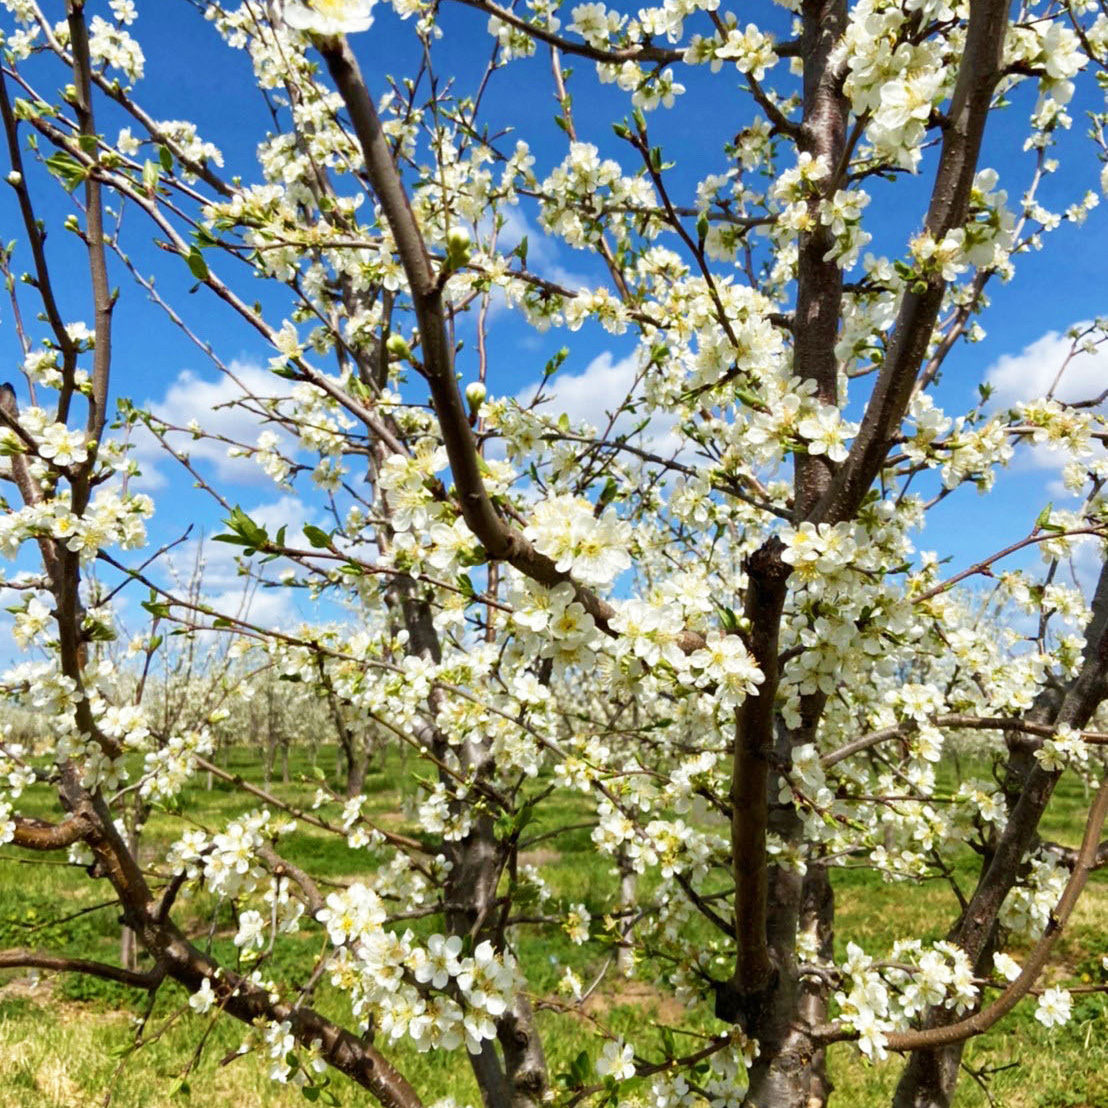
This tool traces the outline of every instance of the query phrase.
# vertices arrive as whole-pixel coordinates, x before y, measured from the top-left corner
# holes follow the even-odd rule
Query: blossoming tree
[[[990,283],[1005,279],[1061,220],[1080,221],[1095,201],[1075,172],[1070,208],[1052,213],[1037,198],[1077,84],[1107,72],[1108,18],[1096,4],[1047,0],[798,0],[748,26],[714,0],[678,0],[628,13],[597,4],[463,2],[491,38],[488,71],[473,90],[453,86],[438,69],[439,4],[393,0],[424,61],[391,83],[374,49],[373,0],[201,3],[235,65],[244,51],[276,123],[260,140],[256,180],[224,177],[221,154],[190,122],[163,121],[144,106],[134,0],[5,0],[1,110],[20,237],[3,255],[24,379],[0,403],[8,496],[0,543],[20,563],[14,636],[39,654],[4,674],[4,694],[47,719],[49,739],[37,747],[0,739],[0,843],[68,858],[110,889],[143,958],[123,968],[25,948],[0,952],[0,965],[93,974],[151,988],[177,981],[197,1012],[240,1021],[274,1076],[319,1099],[335,1066],[392,1108],[419,1108],[425,1096],[393,1062],[400,1043],[457,1057],[491,1108],[604,1103],[798,1108],[827,1102],[827,1051],[859,1049],[876,1062],[904,1057],[897,1105],[949,1105],[964,1045],[1034,993],[1047,1026],[1068,1018],[1069,994],[1037,984],[1089,874],[1106,860],[1097,715],[1108,692],[1108,570],[1084,593],[1060,574],[1078,543],[1104,561],[1104,395],[990,406],[948,415],[935,399],[944,366],[960,341],[978,339]],[[230,651],[307,685],[342,719],[411,749],[426,774],[412,829],[376,826],[354,797],[320,794],[314,811],[282,812],[280,798],[240,781],[250,812],[219,828],[185,823],[166,857],[141,860],[117,819],[132,796],[168,812],[187,781],[213,767],[210,728],[161,729],[98,646],[115,633],[111,603],[86,588],[94,564],[167,627],[232,639]],[[119,295],[146,295],[223,370],[219,344],[164,298],[127,249],[139,233],[270,346],[271,387],[243,388],[239,404],[259,420],[256,440],[224,442],[286,488],[317,492],[332,521],[293,544],[238,509],[190,459],[181,428],[123,402],[112,425],[112,314]],[[152,434],[219,502],[248,572],[347,605],[344,620],[274,628],[173,590],[143,547],[152,500],[135,488],[131,432]],[[715,1029],[688,1050],[670,1035],[659,1055],[598,1028],[597,1048],[557,1078],[547,1067],[542,1028],[574,1016],[584,983],[569,969],[560,1001],[538,995],[518,940],[527,930],[621,951],[620,969],[649,976]],[[623,403],[596,427],[556,414],[557,358],[536,393],[490,394],[488,333],[507,310],[536,329],[604,330],[635,344],[637,375]],[[1034,509],[1024,538],[952,576],[914,546],[935,503],[988,490],[1014,453],[1045,442],[1064,452],[1074,510]],[[906,933],[891,949],[869,950],[836,930],[833,871],[844,864],[951,888],[939,942]],[[519,856],[545,804],[573,795],[613,876],[592,906],[561,904]],[[484,94],[538,52],[546,54],[565,150],[502,133],[511,100]],[[651,139],[652,122],[714,95],[734,138],[697,156],[716,170],[691,183]],[[59,228],[84,246],[91,325],[72,321],[73,274],[61,286],[46,244],[48,174],[80,201]],[[357,880],[330,894],[282,853],[301,821],[346,840]],[[592,287],[572,287],[508,234],[518,211],[606,275]],[[1092,786],[1087,825],[1068,845],[1043,840],[1039,824],[1062,773],[1082,774]],[[1007,180],[978,162],[991,117],[1024,113],[1030,177]],[[221,965],[199,940],[186,904],[204,890],[235,910],[238,963]],[[261,948],[313,930],[327,940],[307,985],[268,978]],[[927,188],[888,257],[865,252],[878,220],[899,209],[904,178]],[[995,772],[950,783],[938,770],[950,738]],[[612,132],[595,131],[597,84],[615,84],[628,101]],[[317,1012],[311,994],[323,978],[350,997],[349,1026]],[[56,819],[20,815],[22,793],[51,789]],[[283,292],[284,311],[250,303],[244,274]],[[967,591],[982,574],[994,581],[987,618]],[[149,635],[131,644],[136,668],[161,648]],[[1076,353],[1103,341],[1092,324],[1073,334]],[[972,888],[953,867],[968,849],[976,853]],[[96,123],[109,109],[129,125],[108,135]],[[1010,568],[1027,553],[1042,555],[1041,570]]]

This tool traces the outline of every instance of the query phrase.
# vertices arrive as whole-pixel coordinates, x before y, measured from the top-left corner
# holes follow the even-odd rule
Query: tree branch
[[[557,569],[553,560],[535,549],[525,537],[506,522],[493,505],[481,475],[479,454],[454,372],[452,347],[448,337],[440,280],[435,271],[357,61],[344,39],[319,39],[319,48],[345,103],[364,156],[367,173],[392,234],[409,284],[423,348],[425,371],[459,497],[459,508],[469,528],[493,560],[505,561],[541,585],[552,587],[565,581],[573,585],[578,600],[605,633],[615,612],[610,604]],[[679,636],[679,644],[687,653],[699,649],[704,640],[697,633],[686,631]]]
[[[912,396],[919,370],[936,322],[947,284],[938,273],[922,278],[923,290],[906,289],[890,338],[885,360],[850,453],[824,494],[805,517],[813,522],[835,522],[852,518],[880,470]],[[1006,0],[971,0],[965,47],[953,96],[924,230],[937,241],[964,222],[993,91],[1000,77],[1008,10]]]
[[[165,976],[165,966],[157,965],[148,971],[138,972],[82,958],[46,954],[17,948],[0,952],[0,969],[26,968],[62,972],[72,972],[114,981],[137,988],[150,989],[160,984]]]
[[[1108,812],[1108,779],[1101,784],[1089,814],[1081,847],[1072,873],[1043,935],[1026,961],[1020,974],[996,1000],[971,1016],[952,1024],[890,1035],[887,1044],[890,1050],[907,1051],[953,1044],[982,1033],[1011,1011],[1033,986],[1048,958],[1096,864],[1099,840]]]
[[[92,830],[92,823],[83,814],[74,814],[59,824],[52,824],[35,818],[14,816],[15,829],[12,841],[14,845],[27,849],[46,852],[65,848],[86,838]]]

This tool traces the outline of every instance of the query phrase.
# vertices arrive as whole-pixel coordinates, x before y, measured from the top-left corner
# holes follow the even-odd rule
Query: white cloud
[[[242,550],[236,545],[212,541],[211,536],[188,541],[170,550],[160,568],[172,592],[181,597],[186,594],[199,558],[203,602],[222,614],[246,619],[265,626],[288,627],[303,618],[295,607],[300,591],[283,588],[258,588],[239,573],[236,559]],[[314,512],[295,495],[283,495],[274,501],[243,507],[243,511],[256,523],[263,525],[273,538],[282,526],[287,526],[286,544],[305,549],[310,545],[302,530],[303,525],[314,522]],[[266,578],[276,578],[282,569],[294,565],[283,558],[265,566]]]
[[[603,433],[607,428],[610,414],[617,410],[631,397],[642,397],[637,356],[632,354],[615,361],[610,352],[604,351],[593,359],[580,374],[557,374],[547,385],[544,391],[549,397],[538,409],[547,415],[567,414],[573,423],[588,422]],[[670,457],[679,449],[680,443],[672,433],[675,419],[668,415],[653,413],[650,422],[638,438],[640,446]],[[643,418],[643,414],[623,412],[617,418],[608,438],[630,433]],[[532,384],[518,395],[519,404],[526,406],[533,400],[538,386]]]
[[[1108,346],[1101,346],[1093,353],[1079,352],[1066,365],[1072,346],[1072,340],[1057,331],[1050,331],[1024,348],[1019,354],[1002,356],[986,371],[986,381],[995,388],[994,399],[999,405],[1004,406],[1045,396],[1065,365],[1065,370],[1053,393],[1058,400],[1071,402],[1096,397],[1108,384]]]
[[[601,427],[606,421],[607,414],[620,406],[633,391],[637,374],[637,361],[634,353],[615,362],[610,351],[604,351],[593,359],[580,374],[558,373],[547,385],[544,391],[550,398],[543,403],[543,411],[567,414],[575,422],[584,420]],[[536,394],[538,385],[531,385],[519,394],[520,403],[529,404]]]
[[[252,445],[265,427],[275,430],[282,441],[283,453],[289,454],[291,439],[276,426],[263,424],[260,416],[239,406],[228,406],[246,393],[262,397],[282,396],[285,391],[280,380],[257,364],[234,361],[229,367],[231,373],[208,381],[187,368],[181,371],[161,399],[146,399],[143,405],[155,418],[178,427],[186,427],[193,419],[208,433]],[[228,444],[178,433],[167,436],[170,444],[220,483],[232,482],[250,485],[270,485],[272,480],[250,458],[228,458]],[[148,490],[163,488],[168,482],[163,467],[173,467],[177,464],[142,426],[136,429],[133,455],[143,471],[142,487]]]
[[[1002,356],[986,371],[986,381],[995,389],[992,402],[995,407],[1006,408],[1019,402],[1044,397],[1053,387],[1053,397],[1065,403],[1095,398],[1108,386],[1108,347],[1100,346],[1092,354],[1082,351],[1070,357],[1073,346],[1072,340],[1062,333],[1050,331],[1025,347],[1019,354]],[[1053,472],[1055,476],[1046,487],[1046,495],[1064,499],[1077,495],[1064,487],[1061,471],[1070,458],[1068,451],[1047,445],[1022,442],[1018,447],[1012,470],[1017,474],[1032,470]]]
[[[498,245],[501,250],[510,251],[516,248],[525,236],[528,242],[527,255],[527,269],[539,276],[570,289],[585,287],[592,288],[595,282],[563,265],[559,259],[562,251],[561,241],[530,222],[526,214],[518,206],[502,209],[503,223],[498,236]]]

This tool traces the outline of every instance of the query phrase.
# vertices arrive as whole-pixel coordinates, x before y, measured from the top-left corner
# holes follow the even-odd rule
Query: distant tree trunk
[[[135,932],[129,927],[123,924],[121,931],[120,940],[120,963],[123,968],[133,972],[137,969],[137,949]],[[128,849],[134,858],[138,858],[139,821],[137,809],[128,821],[126,839]]]
[[[327,690],[328,702],[340,747],[340,763],[345,763],[345,796],[350,797],[358,795],[363,791],[368,761],[368,744],[359,740],[360,736],[347,724],[334,691],[328,686]]]
[[[347,754],[347,767],[345,791],[347,797],[357,796],[363,791],[367,768],[368,756],[365,749],[360,745],[355,749]]]
[[[617,949],[617,970],[622,977],[630,977],[634,969],[634,956],[629,941],[632,929],[632,912],[637,900],[637,874],[630,864],[626,851],[621,848],[619,855],[620,891],[620,908],[627,913],[621,926],[621,933],[625,941]]]
[[[266,748],[264,768],[264,782],[267,788],[271,784],[276,756],[276,750],[277,736],[274,718],[274,704],[273,693],[271,689],[267,689],[266,722]]]

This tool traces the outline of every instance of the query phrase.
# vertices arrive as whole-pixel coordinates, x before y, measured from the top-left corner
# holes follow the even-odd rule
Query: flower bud
[[[464,227],[457,226],[451,228],[447,233],[446,239],[448,250],[453,253],[468,253],[471,243],[470,235]]]
[[[386,342],[386,348],[389,354],[396,360],[410,360],[411,356],[411,350],[406,340],[399,333],[391,333]]]
[[[454,270],[465,264],[470,256],[471,248],[471,241],[469,233],[464,227],[457,226],[451,228],[446,234],[446,244],[447,250],[446,265],[449,270]]]
[[[465,390],[465,398],[472,409],[478,409],[485,399],[487,394],[487,390],[484,384],[479,381],[469,383]]]

